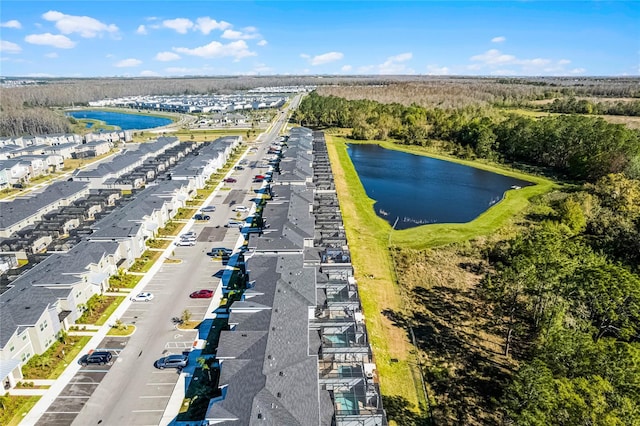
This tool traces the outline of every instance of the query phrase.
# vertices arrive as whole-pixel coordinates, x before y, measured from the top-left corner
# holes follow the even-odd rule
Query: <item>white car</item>
[[[192,238],[196,238],[196,233],[192,231],[185,233],[180,235],[180,238],[183,239]]]
[[[217,209],[216,208],[215,206],[204,206],[206,207],[202,207],[201,210],[203,212],[213,212]]]
[[[194,246],[196,243],[195,239],[191,240],[191,239],[187,240],[181,240],[176,242],[175,245],[178,246]]]
[[[232,228],[243,228],[245,223],[240,221],[230,220],[226,225],[225,223],[225,227]]]
[[[238,205],[239,206],[235,206],[233,209],[234,212],[249,212],[249,210],[246,206]]]
[[[142,292],[130,298],[132,301],[139,302],[143,302],[141,301],[147,302],[153,299],[154,297],[153,293],[147,292]]]

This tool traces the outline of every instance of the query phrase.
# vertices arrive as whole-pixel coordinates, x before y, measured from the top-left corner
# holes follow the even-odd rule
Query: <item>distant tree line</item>
[[[397,103],[385,104],[369,100],[349,100],[333,96],[321,96],[314,92],[305,98],[292,118],[300,124],[312,127],[334,127],[351,128],[351,138],[362,140],[382,140],[393,138],[405,144],[428,146],[437,141],[443,141],[451,145],[451,151],[460,156],[485,158],[497,161],[517,161],[550,168],[572,179],[593,181],[610,173],[624,172],[629,176],[640,176],[640,133],[622,125],[609,123],[601,119],[581,116],[553,116],[536,119],[514,114],[505,116],[495,110],[473,106],[454,109],[428,108],[416,105],[407,106]]]
[[[551,103],[543,107],[542,110],[555,113],[559,113],[570,114],[574,113],[579,114],[602,114],[611,115],[634,116],[640,116],[640,100],[609,102],[611,101],[596,102],[585,99],[577,99],[574,97],[567,97],[569,98],[556,99]]]
[[[501,405],[507,418],[519,425],[575,425],[582,424],[605,425],[634,425],[640,422],[640,257],[640,182],[614,173],[576,192],[555,194],[539,206],[535,225],[527,232],[490,248],[488,255],[492,268],[481,284],[485,295],[495,308],[493,314],[504,332],[505,354],[517,347],[522,362],[520,368],[504,391]]]

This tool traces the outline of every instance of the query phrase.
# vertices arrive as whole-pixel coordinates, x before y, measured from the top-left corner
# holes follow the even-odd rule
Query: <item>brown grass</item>
[[[420,251],[408,249],[396,249],[394,257],[396,262],[400,286],[405,290],[405,310],[411,314],[402,319],[412,324],[425,369],[431,397],[437,401],[432,411],[436,424],[454,424],[475,425],[498,424],[500,420],[495,400],[501,396],[502,385],[515,366],[514,362],[502,356],[503,344],[502,330],[490,315],[491,310],[479,293],[478,284],[488,266],[479,254],[482,243],[476,242]]]

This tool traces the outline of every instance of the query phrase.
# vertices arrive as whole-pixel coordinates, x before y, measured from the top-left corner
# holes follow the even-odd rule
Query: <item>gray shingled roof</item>
[[[62,182],[56,182],[50,185],[42,192],[35,193],[31,196],[23,198],[17,198],[9,202],[0,202],[0,229],[5,229],[37,213],[40,209],[84,191],[88,188],[87,182],[70,182],[64,181]]]

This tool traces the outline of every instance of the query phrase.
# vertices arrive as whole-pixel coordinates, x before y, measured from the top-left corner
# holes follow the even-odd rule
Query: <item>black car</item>
[[[159,369],[170,368],[182,368],[188,365],[188,357],[184,355],[170,355],[159,359],[155,362],[154,366]]]
[[[103,365],[109,363],[112,359],[112,354],[107,351],[95,351],[84,355],[79,361],[80,365],[86,366],[89,364],[98,364]]]
[[[210,216],[209,215],[197,214],[194,217],[195,220],[210,220]]]
[[[228,248],[220,247],[214,247],[206,254],[212,257],[219,257],[230,256],[233,252],[233,250]]]

